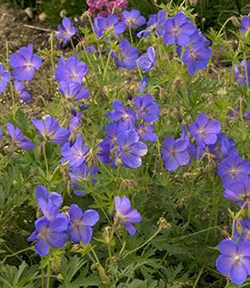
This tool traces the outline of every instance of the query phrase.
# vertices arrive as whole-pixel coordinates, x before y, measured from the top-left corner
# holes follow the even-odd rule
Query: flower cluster
[[[128,1],[126,0],[111,0],[113,1],[105,0],[97,0],[99,1],[93,0],[87,0],[87,3],[89,7],[88,12],[90,12],[92,14],[97,14],[97,16],[105,17],[111,13],[114,13],[114,11],[118,11],[122,10],[126,8],[128,4]]]
[[[217,120],[209,120],[208,116],[204,113],[200,113],[194,122],[190,124],[188,128],[191,135],[195,141],[195,144],[190,141],[188,135],[185,131],[185,126],[184,128],[182,137],[176,140],[171,137],[166,137],[164,141],[162,152],[162,157],[165,163],[166,169],[170,171],[174,171],[180,166],[184,166],[190,162],[190,153],[195,160],[200,158],[203,155],[206,148],[210,150],[213,155],[214,153],[216,157],[220,157],[222,152],[222,148],[220,147],[215,149],[214,144],[216,147],[221,145],[220,138],[220,134],[221,126]],[[225,154],[228,148],[229,147],[225,146],[223,152],[225,156]],[[223,137],[227,138],[226,136]]]
[[[100,216],[96,210],[90,209],[83,211],[78,205],[73,204],[69,207],[67,212],[60,212],[60,208],[63,202],[61,194],[54,192],[50,192],[43,186],[41,185],[36,188],[36,197],[42,216],[35,221],[35,231],[28,237],[28,241],[32,242],[35,241],[35,248],[37,253],[42,256],[46,255],[50,252],[50,247],[57,249],[63,247],[69,239],[74,243],[88,243],[92,240],[93,228],[99,220]],[[115,206],[114,225],[122,224],[131,236],[136,233],[136,229],[132,224],[141,222],[142,218],[140,214],[136,209],[132,209],[129,199],[125,196],[121,198],[117,196],[115,198]]]
[[[83,212],[82,209],[75,204],[72,204],[69,208],[68,214],[60,212],[60,207],[62,204],[63,200],[61,195],[55,192],[50,192],[43,186],[41,185],[36,188],[36,198],[43,216],[35,221],[35,231],[29,236],[28,241],[35,241],[36,252],[41,256],[49,254],[50,247],[55,249],[63,247],[68,240],[67,234],[69,235],[69,239],[76,243],[89,243],[92,237],[93,227],[99,220],[99,215],[97,211],[90,209]]]
[[[73,55],[66,60],[62,55],[55,70],[55,78],[60,86],[60,91],[66,98],[71,99],[78,101],[89,97],[89,91],[85,88],[81,87],[84,80],[84,76],[87,74],[88,68],[85,63],[78,60],[76,55]]]
[[[154,100],[152,94],[146,94],[146,95],[134,97],[134,105],[137,111],[137,113],[133,110],[124,106],[121,101],[117,100],[113,103],[113,111],[107,113],[108,117],[115,122],[108,123],[106,128],[107,134],[106,138],[99,144],[100,150],[98,154],[99,158],[105,163],[111,163],[111,166],[116,167],[121,163],[124,167],[131,168],[138,168],[141,164],[141,156],[144,156],[147,152],[147,145],[141,141],[156,141],[157,137],[154,131],[154,127],[151,123],[158,121],[158,116],[160,109],[158,105]]]

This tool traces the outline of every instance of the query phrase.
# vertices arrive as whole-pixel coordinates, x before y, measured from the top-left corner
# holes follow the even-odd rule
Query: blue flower
[[[140,83],[139,84],[139,89],[138,93],[140,94],[145,92],[145,88],[149,87],[148,86],[147,77],[145,76],[144,75]]]
[[[59,31],[56,35],[56,38],[64,40],[63,41],[64,46],[66,44],[67,44],[76,33],[76,29],[72,24],[69,18],[65,17],[64,17],[62,21],[62,26],[60,23],[57,27]]]
[[[243,18],[242,16],[241,25],[241,30],[243,35],[247,35],[245,34],[250,31],[250,17],[248,16],[244,16]]]
[[[16,127],[16,129],[11,123],[7,123],[7,128],[8,132],[11,137],[13,141],[17,146],[26,150],[32,150],[35,148],[35,144],[29,140],[25,138],[23,134],[20,129]]]
[[[35,74],[35,70],[39,69],[41,67],[42,63],[41,59],[37,54],[33,54],[33,44],[31,44],[27,47],[22,47],[19,51],[19,52],[11,54],[10,57],[10,64],[13,69],[13,74],[15,79],[18,80],[23,81],[21,80],[29,81],[33,78]]]
[[[235,77],[238,83],[244,86],[245,86],[247,82],[249,86],[250,84],[250,61],[247,61],[247,65],[245,65],[245,61],[244,60],[239,64],[234,64],[234,71]],[[247,80],[246,77],[246,71],[247,73]],[[248,69],[247,70],[247,71],[244,70]]]
[[[69,139],[70,132],[67,128],[61,127],[60,127],[58,123],[53,117],[49,116],[47,116],[44,121],[43,121],[39,119],[32,119],[31,121],[33,124],[39,131],[46,141],[50,141],[56,144],[60,144],[61,145],[67,142],[68,137]]]
[[[97,211],[90,209],[83,212],[81,208],[75,204],[72,204],[69,209],[70,220],[69,230],[68,228],[70,238],[74,243],[78,243],[82,242],[84,243],[88,243],[90,242],[92,237],[93,229],[92,227],[99,221],[99,215]]]
[[[164,160],[165,166],[168,171],[175,171],[180,166],[184,166],[188,164],[190,160],[190,157],[188,151],[187,152],[189,145],[189,141],[186,140],[181,138],[176,140],[172,137],[166,137],[164,140],[162,152],[162,159]]]
[[[72,82],[77,83],[80,85],[82,84],[84,77],[87,73],[88,69],[87,65],[85,63],[78,60],[76,55],[73,55],[66,60],[62,57],[61,57],[55,70],[55,77],[59,84],[61,82],[66,82],[70,83]]]
[[[119,158],[120,158],[122,162],[124,167],[131,168],[138,168],[141,164],[142,162],[141,157],[147,154],[147,145],[142,142],[139,141],[139,135],[134,130],[130,130],[119,134],[117,138],[117,143],[119,146]]]
[[[236,284],[242,284],[250,273],[250,243],[244,242],[240,242],[236,243],[229,239],[227,239],[222,241],[219,245],[219,249],[221,254],[216,261],[216,267],[218,271],[225,275],[228,275],[231,281]]]
[[[122,15],[124,19],[126,26],[132,28],[132,29],[136,29],[145,24],[146,22],[146,21],[145,17],[141,16],[140,11],[136,9],[131,9],[133,10],[129,11],[126,10],[122,12]]]
[[[110,112],[110,111],[107,112],[107,116],[112,120],[118,121],[119,129],[124,130],[128,130],[133,128],[134,127],[134,123],[137,117],[136,113],[131,109],[125,108],[121,101],[120,100],[116,100],[115,102],[114,100],[113,107],[114,111]]]
[[[219,122],[215,120],[209,120],[208,115],[207,117],[205,113],[199,113],[195,121],[189,125],[189,130],[192,136],[194,137],[196,142],[199,147],[203,148],[207,145],[211,144],[215,144],[217,140],[217,133],[218,135],[221,129],[221,126]]]
[[[118,195],[115,198],[115,208],[116,210],[115,221],[124,225],[125,229],[127,230],[130,235],[134,235],[136,233],[136,229],[133,225],[134,223],[138,223],[142,221],[142,218],[139,212],[135,209],[131,209],[131,204],[129,200],[125,195],[121,199]]]
[[[179,46],[183,46],[187,45],[190,41],[190,36],[196,31],[196,27],[194,25],[186,16],[183,12],[179,12],[172,18],[168,18],[164,23],[164,27],[165,31],[163,35],[163,41],[167,44],[178,44]]]
[[[155,51],[153,47],[149,47],[147,50],[147,54],[142,56],[138,59],[138,65],[142,68],[143,72],[147,72],[147,71],[151,70],[155,62],[156,58]]]
[[[68,144],[70,143],[65,143],[62,147],[61,151],[62,155],[62,159],[61,161],[62,163],[66,162],[70,167],[78,167],[82,165],[85,159],[85,156],[89,149],[88,147],[83,145],[83,140],[81,135],[79,133],[76,138],[75,143],[72,145]]]
[[[6,87],[11,78],[11,75],[7,69],[6,71],[1,63],[0,64],[0,93],[3,93],[6,89]]]
[[[217,171],[219,176],[222,177],[222,184],[224,188],[229,188],[230,190],[230,186],[234,183],[241,182],[245,180],[248,176],[249,173],[250,175],[250,162],[248,161],[243,160],[240,156],[236,155],[231,155],[222,161],[218,166]]]
[[[198,70],[202,70],[206,68],[209,61],[210,56],[211,58],[212,53],[211,49],[207,49],[204,45],[196,44],[197,45],[193,45],[186,48],[183,54],[182,59],[183,63],[188,65],[188,70],[189,74],[193,74],[194,72]]]
[[[49,192],[43,185],[39,185],[36,190],[36,194],[37,202],[38,203],[43,214],[45,216],[49,219],[53,219],[54,218],[58,215],[59,211],[59,209],[63,201],[62,197],[59,193],[53,192]]]
[[[83,186],[83,182],[91,179],[93,185],[95,185],[96,181],[95,179],[91,178],[91,177],[96,175],[98,172],[98,168],[96,165],[92,165],[91,168],[90,168],[88,164],[84,162],[78,167],[72,167],[72,171],[70,172],[69,173],[69,177],[70,176],[74,194],[81,197],[85,195],[86,193],[86,191],[84,187]]]
[[[24,102],[29,102],[31,100],[31,96],[30,93],[25,90],[25,87],[23,83],[16,80],[14,82],[14,87],[16,92],[17,92]]]
[[[108,18],[100,17],[96,17],[94,20],[94,29],[97,36],[100,37],[105,33],[103,32],[109,33],[113,33],[114,35],[118,35],[124,32],[125,30],[125,25],[124,21],[119,21],[118,17],[116,15],[112,14],[106,17]]]
[[[164,32],[164,23],[166,19],[167,15],[166,11],[165,10],[161,10],[156,14],[154,14],[150,15],[149,20],[147,23],[147,28],[137,33],[137,37],[139,38],[143,37],[142,36],[146,38],[152,31],[155,31],[156,36],[162,36],[162,35]]]
[[[71,82],[66,82],[62,81],[61,83],[60,81],[60,91],[65,97],[70,99],[71,98],[75,100],[76,101],[89,98],[90,93],[89,92],[86,88],[82,88],[80,84],[79,83]]]
[[[74,110],[72,109],[71,111],[73,115],[73,116],[70,121],[69,128],[70,132],[72,133],[76,131],[76,130],[80,128],[82,118],[82,114],[78,112],[78,113]]]
[[[136,127],[136,132],[137,132],[140,138],[140,140],[145,141],[153,142],[157,141],[157,136],[155,132],[154,131],[154,125],[148,125],[144,126],[143,124],[139,124],[137,128]]]
[[[127,69],[132,69],[136,67],[136,61],[139,56],[139,51],[136,47],[132,47],[127,39],[123,39],[120,41],[119,48],[119,52],[113,56],[115,59],[117,67],[119,67]]]
[[[226,137],[224,133],[220,133],[217,135],[217,139],[216,143],[208,146],[210,153],[213,153],[211,154],[215,155],[217,161],[220,161],[224,159],[233,154],[236,155],[238,155],[238,151],[237,150],[235,147],[234,143],[230,138]]]
[[[136,106],[138,113],[139,117],[143,119],[145,122],[149,123],[154,122],[158,120],[158,114],[160,113],[160,109],[159,105],[155,102],[153,97],[151,94],[147,94],[143,96],[137,96],[133,98],[135,106]]]
[[[249,178],[245,178],[247,179],[240,181],[242,182],[237,182],[227,186],[229,187],[224,191],[223,196],[228,199],[234,201],[241,207],[245,204],[247,203],[248,204],[244,207],[248,209],[249,208],[250,192],[250,180]]]
[[[63,213],[61,213],[51,220],[44,216],[35,221],[35,230],[28,239],[28,241],[36,241],[35,246],[36,252],[41,256],[49,254],[49,249],[51,245],[55,249],[63,247],[67,240],[67,236],[66,231],[68,227],[69,222],[68,217]]]

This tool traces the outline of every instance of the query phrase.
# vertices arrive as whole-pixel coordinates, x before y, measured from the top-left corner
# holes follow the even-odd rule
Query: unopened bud
[[[231,19],[232,23],[235,27],[240,28],[241,27],[241,23],[240,22],[236,16],[232,16]]]
[[[170,223],[163,217],[160,217],[160,218],[157,224],[163,229],[168,229],[172,227]]]

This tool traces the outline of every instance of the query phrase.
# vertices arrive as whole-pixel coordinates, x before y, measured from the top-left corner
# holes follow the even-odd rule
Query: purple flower
[[[164,32],[164,23],[166,19],[167,15],[166,11],[165,10],[161,10],[156,14],[154,14],[150,15],[149,20],[147,23],[147,28],[141,31],[137,34],[137,37],[140,38],[143,36],[146,38],[152,31],[155,31],[156,36],[162,36],[162,35]]]
[[[57,27],[59,31],[56,35],[56,38],[64,40],[63,41],[64,46],[66,44],[71,40],[72,36],[76,34],[76,29],[72,24],[69,18],[65,17],[64,17],[62,21],[62,26],[60,23]]]
[[[70,121],[69,128],[70,132],[72,133],[78,129],[80,128],[82,118],[82,114],[81,113],[77,113],[76,111],[72,109],[71,111],[73,115],[73,116]]]
[[[14,82],[14,87],[16,92],[17,92],[24,102],[29,102],[31,100],[31,96],[30,93],[25,90],[25,87],[23,83],[16,80]]]
[[[127,39],[122,39],[120,42],[119,47],[119,51],[118,55],[113,55],[113,56],[115,59],[117,67],[119,67],[127,69],[132,69],[136,67],[136,60],[139,56],[139,51],[136,47],[132,47]]]
[[[1,62],[0,64],[0,93],[3,93],[5,90],[7,85],[11,78],[11,75],[8,70],[4,70],[4,68]]]
[[[185,140],[182,138],[176,140],[172,137],[166,137],[164,140],[162,152],[162,159],[164,160],[165,166],[168,171],[175,171],[180,166],[184,166],[188,164],[190,160],[190,158],[189,154],[187,150],[189,146],[189,141]]]
[[[19,51],[19,52],[11,54],[10,57],[10,64],[13,69],[14,79],[22,81],[22,80],[26,81],[30,81],[33,78],[35,74],[35,70],[39,69],[41,67],[42,63],[41,59],[38,55],[34,54],[33,53],[33,44],[31,44],[27,47],[22,47]]]
[[[250,243],[249,241],[250,239],[250,219],[244,219],[246,220],[237,221],[236,229],[236,237],[239,237],[239,242],[246,242]],[[249,209],[249,206],[245,208]]]
[[[73,188],[73,190],[74,194],[81,197],[85,195],[86,193],[86,191],[84,187],[82,186],[84,185],[83,183],[87,180],[91,180],[93,185],[95,185],[96,181],[95,179],[91,178],[93,176],[97,174],[98,172],[98,168],[96,165],[92,165],[91,168],[90,168],[88,164],[84,162],[81,166],[77,167],[78,168],[73,167],[71,172],[69,174]]]
[[[145,88],[149,87],[148,86],[147,77],[145,76],[144,75],[140,83],[139,84],[139,89],[138,93],[140,94],[145,92]]]
[[[199,147],[203,148],[207,145],[211,144],[215,144],[217,140],[217,135],[220,131],[221,130],[221,126],[219,122],[215,120],[209,120],[205,113],[199,113],[195,121],[189,125],[189,130],[191,134],[195,139],[196,142]]]
[[[39,185],[36,190],[36,195],[37,201],[44,216],[45,216],[49,219],[53,219],[54,218],[58,215],[59,211],[59,209],[63,201],[62,197],[59,193],[53,192],[49,192],[44,186],[40,185]]]
[[[138,59],[138,65],[142,68],[143,72],[147,72],[147,71],[151,70],[155,62],[156,58],[155,51],[153,47],[149,47],[147,50],[147,54],[142,56]]]
[[[250,61],[247,61],[247,65],[245,65],[245,61],[244,60],[239,64],[234,64],[234,71],[235,77],[238,83],[244,86],[245,86],[247,82],[248,84],[250,87]],[[247,81],[246,80],[246,70],[245,72],[246,67],[244,66],[247,66]]]
[[[231,200],[235,201],[241,208],[246,202],[249,203],[245,208],[248,208],[250,203],[250,179],[248,178],[245,179],[240,182],[234,183],[228,186],[228,188],[224,191],[223,196],[228,199]]]
[[[159,105],[155,102],[153,97],[151,94],[147,94],[143,96],[138,96],[134,97],[134,103],[137,109],[139,117],[143,119],[145,122],[149,123],[154,122],[158,120],[158,114],[160,113],[160,109]]]
[[[221,162],[218,166],[218,167],[217,171],[219,176],[222,177],[222,184],[224,188],[229,188],[230,190],[230,186],[234,183],[241,182],[247,178],[249,173],[250,173],[250,162],[248,161],[243,160],[240,156],[236,155],[231,155]]]
[[[136,229],[133,225],[134,223],[138,223],[142,221],[142,218],[139,212],[135,209],[131,209],[131,204],[129,200],[125,195],[121,198],[117,195],[115,198],[115,204],[116,214],[115,216],[117,220],[118,221],[123,224],[125,228],[128,232],[130,235],[134,235],[136,233]]]
[[[120,100],[116,100],[115,102],[114,100],[113,107],[114,111],[110,112],[110,111],[107,112],[107,116],[112,120],[118,121],[119,129],[124,130],[128,130],[133,128],[134,127],[134,123],[137,117],[136,113],[131,109],[125,108],[121,101]]]
[[[47,116],[44,121],[43,121],[39,119],[32,119],[31,123],[32,122],[34,126],[38,129],[41,134],[45,139],[46,140],[53,142],[53,143],[62,145],[62,144],[66,143],[68,138],[70,134],[70,132],[67,128],[61,127],[60,127],[58,123],[53,117],[49,116]]]
[[[141,124],[139,124],[136,130],[140,138],[140,140],[145,141],[153,142],[157,141],[157,136],[155,132],[154,131],[154,125],[147,125],[145,126]]]
[[[233,141],[229,138],[224,135],[224,133],[220,133],[217,135],[217,139],[216,143],[208,146],[210,153],[213,153],[211,154],[215,155],[217,161],[220,161],[224,159],[233,154],[236,155],[238,155],[238,153],[237,149],[236,149]]]
[[[138,168],[141,164],[142,162],[141,157],[145,155],[147,152],[147,145],[142,142],[139,141],[139,135],[134,130],[130,130],[119,134],[117,138],[117,143],[119,146],[120,158],[124,166],[124,167],[131,168]]]
[[[16,143],[17,146],[26,150],[32,150],[35,148],[35,144],[29,140],[25,138],[23,134],[19,128],[15,128],[12,123],[7,122],[7,128],[8,132],[12,139],[14,143]]]
[[[66,82],[62,81],[64,82],[60,82],[60,92],[67,98],[72,98],[76,101],[89,98],[90,93],[89,92],[86,88],[82,88],[80,84],[79,83],[71,82]]]
[[[97,211],[90,209],[83,212],[81,208],[75,204],[72,204],[69,209],[70,220],[69,231],[69,236],[71,240],[75,243],[81,243],[79,242],[88,243],[90,242],[92,237],[93,229],[92,227],[97,223],[99,219],[99,215]]]
[[[73,55],[66,60],[62,57],[61,57],[55,70],[55,77],[58,82],[58,83],[63,82],[68,82],[68,83],[72,82],[77,83],[81,85],[86,74],[88,70],[88,68],[86,64],[85,63],[78,60],[76,55]]]
[[[211,58],[212,53],[211,49],[207,49],[203,44],[195,44],[197,45],[193,45],[186,48],[183,54],[182,59],[183,63],[188,65],[188,70],[189,74],[193,74],[194,72],[198,70],[202,70],[206,68],[209,61],[210,56]]]
[[[36,252],[41,256],[47,255],[49,252],[49,247],[51,246],[56,249],[57,248],[62,248],[67,241],[67,236],[66,231],[68,227],[69,222],[68,218],[65,213],[61,213],[51,220],[44,216],[35,221],[35,230],[28,239],[28,241],[36,241],[35,246]]]
[[[124,21],[119,21],[118,17],[116,15],[112,14],[108,16],[106,17],[108,18],[100,17],[95,18],[94,23],[95,32],[99,38],[100,37],[104,34],[104,32],[110,33],[110,32],[114,34],[114,35],[118,35],[124,32],[125,30],[125,25]]]
[[[196,28],[193,23],[189,20],[183,12],[179,12],[172,18],[168,18],[164,23],[164,27],[165,31],[163,35],[163,41],[167,44],[178,44],[179,46],[183,46],[187,45],[190,41],[190,36],[195,32]]]
[[[236,284],[240,284],[244,282],[250,273],[250,243],[240,242],[236,243],[229,239],[227,239],[222,241],[219,245],[219,250],[221,254],[216,261],[216,267],[219,272],[225,275],[228,275],[231,281]]]
[[[132,28],[132,29],[136,29],[145,24],[146,22],[146,21],[145,17],[141,16],[140,11],[136,9],[132,9],[134,10],[128,11],[126,10],[122,12],[122,15],[124,19],[126,26]]]
[[[89,149],[88,147],[83,145],[83,140],[81,135],[79,133],[76,138],[75,143],[72,145],[68,144],[70,143],[65,143],[62,147],[61,151],[62,155],[62,159],[61,161],[62,163],[66,162],[70,167],[74,167],[76,168],[83,164],[84,160],[85,160],[85,156]]]
[[[242,16],[241,25],[241,30],[244,36],[247,32],[249,32],[250,30],[250,17],[248,16],[244,16],[243,18]]]

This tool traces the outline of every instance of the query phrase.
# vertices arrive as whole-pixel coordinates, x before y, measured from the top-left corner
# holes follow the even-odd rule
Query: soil
[[[0,37],[1,41],[0,46],[0,61],[6,58],[6,46],[8,42],[9,51],[10,53],[15,52],[22,46],[26,46],[31,43],[35,44],[34,45],[34,51],[45,48],[49,46],[48,40],[50,35],[52,31],[48,25],[39,19],[39,15],[34,11],[30,9],[23,10],[19,9],[15,9],[13,4],[7,3],[3,3],[3,0],[0,0]]]

